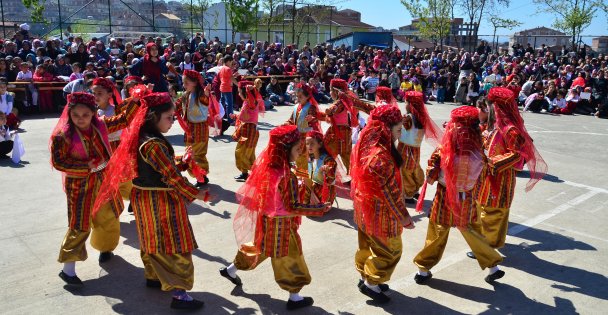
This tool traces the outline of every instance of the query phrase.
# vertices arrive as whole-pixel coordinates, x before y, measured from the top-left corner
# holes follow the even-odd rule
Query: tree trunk
[[[494,27],[493,38],[494,50],[497,51],[497,44],[498,46],[496,36],[497,29],[498,28]]]
[[[270,26],[273,19],[274,8],[273,7],[273,3],[270,3],[270,13],[268,18],[267,27],[267,40],[270,44],[271,41]]]

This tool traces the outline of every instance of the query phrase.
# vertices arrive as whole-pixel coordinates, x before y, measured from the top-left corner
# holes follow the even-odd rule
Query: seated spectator
[[[12,130],[17,130],[20,124],[20,121],[16,113],[16,109],[13,105],[14,103],[14,94],[7,92],[7,82],[4,78],[0,78],[0,114],[4,114],[6,120],[5,124]]]
[[[276,77],[272,76],[270,82],[266,87],[266,91],[270,101],[272,102],[273,106],[280,105],[284,105],[290,102],[289,96],[285,93],[283,91]]]
[[[80,63],[76,62],[72,64],[72,74],[70,74],[69,80],[70,82],[78,79],[82,79],[84,76],[81,72],[82,67]]]
[[[89,72],[85,74],[83,78],[72,81],[65,85],[63,89],[64,95],[66,98],[68,93],[69,94],[77,92],[88,92],[94,79],[97,77],[96,73]]]
[[[544,110],[548,110],[549,108],[550,102],[548,98],[544,96],[544,91],[539,91],[539,92],[531,94],[525,101],[524,111],[530,111],[536,113],[540,113],[544,108]]]
[[[290,82],[287,88],[286,92],[286,96],[289,97],[290,100],[295,100],[296,94],[296,86],[299,82],[299,78],[294,78],[294,80]]]
[[[350,76],[348,81],[348,85],[349,89],[357,95],[362,95],[363,91],[360,84],[360,80],[356,72],[352,72]]]
[[[308,85],[312,88],[313,94],[313,96],[318,103],[327,103],[331,101],[331,97],[325,93],[324,88],[324,87],[320,82],[318,78],[313,78],[309,79],[309,83]]]
[[[262,97],[264,101],[265,106],[265,110],[269,110],[274,108],[274,106],[272,102],[269,98],[267,91],[263,87],[263,81],[258,78],[254,80],[254,86],[258,91]]]
[[[7,117],[4,113],[0,112],[0,159],[7,159],[11,158],[7,155],[13,150],[14,145],[10,129],[7,125]]]
[[[33,111],[37,111],[38,101],[38,92],[34,84],[28,84],[26,87],[26,96],[24,101],[24,105],[27,113],[32,113]],[[21,71],[17,75],[16,81],[21,82],[33,82],[33,74],[31,70],[32,65],[28,61],[20,64]]]
[[[377,88],[379,85],[380,81],[378,77],[378,73],[376,71],[372,70],[369,72],[369,76],[364,77],[361,81],[361,85],[365,91],[365,95],[366,99],[371,101],[375,101],[375,97]]]
[[[561,113],[562,110],[566,108],[567,103],[565,98],[566,94],[567,93],[563,90],[559,90],[561,91],[558,91],[557,96],[552,102],[551,106],[549,107],[549,111],[552,113]]]
[[[39,90],[38,95],[38,99],[39,103],[38,103],[40,111],[44,113],[51,112],[53,109],[53,105],[52,98],[53,92],[50,90]],[[38,65],[34,74],[33,77],[34,82],[50,82],[54,80],[54,76],[48,71],[46,65]]]

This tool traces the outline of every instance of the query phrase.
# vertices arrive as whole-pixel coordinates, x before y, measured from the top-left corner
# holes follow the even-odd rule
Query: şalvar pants
[[[194,282],[194,269],[191,253],[179,253],[171,254],[159,253],[151,254],[141,251],[140,254],[144,267],[144,274],[146,279],[161,281],[163,291],[168,291],[176,289],[185,290],[191,290]]]
[[[92,220],[91,229],[86,231],[74,229],[68,229],[62,243],[59,255],[58,262],[62,263],[69,262],[82,261],[87,260],[86,241],[91,234],[91,246],[101,252],[109,252],[114,250],[118,245],[120,234],[120,223],[109,203],[101,207],[98,213]]]
[[[491,247],[497,249],[504,247],[508,230],[509,212],[510,208],[499,208],[483,206],[477,203],[477,213],[478,221],[472,225],[474,230],[484,236]]]
[[[418,253],[414,259],[414,263],[422,270],[427,272],[438,263],[441,259],[447,243],[451,226],[442,225],[429,220],[425,244],[424,248]],[[503,259],[501,255],[489,245],[484,237],[470,226],[468,227],[458,228],[476,257],[479,264],[482,269],[489,267],[493,267],[499,264]]]
[[[390,280],[390,278],[400,259],[402,254],[402,241],[400,236],[388,238],[385,245],[379,240],[367,234],[359,228],[358,233],[358,239],[359,247],[355,255],[355,266],[362,278],[372,285],[382,284]]]
[[[290,234],[288,255],[283,257],[270,257],[275,279],[280,288],[291,293],[298,293],[303,287],[311,283],[311,277],[302,253],[299,250],[296,238],[293,231]],[[234,260],[234,264],[237,269],[246,271],[254,269],[268,257],[263,254],[250,254],[242,250],[239,250]]]

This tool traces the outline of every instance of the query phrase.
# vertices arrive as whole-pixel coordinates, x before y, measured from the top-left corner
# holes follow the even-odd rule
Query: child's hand
[[[231,119],[235,119],[238,117],[236,115],[232,113],[233,114],[229,114],[229,116]]]
[[[310,122],[314,120],[316,118],[314,117],[315,116],[309,115],[305,117],[306,122]]]
[[[211,87],[210,83],[209,85],[208,83],[204,89],[205,96],[209,97],[210,95]]]

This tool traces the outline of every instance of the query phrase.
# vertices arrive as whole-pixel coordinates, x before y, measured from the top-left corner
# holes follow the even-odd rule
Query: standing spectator
[[[144,82],[154,84],[154,92],[167,92],[168,90],[167,82],[164,77],[169,71],[168,67],[167,67],[165,58],[159,55],[159,49],[157,45],[153,43],[148,43],[146,46],[146,53],[143,60],[133,65],[131,69],[132,74],[144,77]]]
[[[233,98],[232,87],[237,84],[236,78],[233,74],[233,64],[234,58],[230,55],[226,55],[223,59],[223,66],[219,69],[218,75],[220,82],[220,90],[221,94],[220,103],[224,107],[225,113],[225,120],[231,124],[233,120],[230,118],[230,114],[233,114],[234,99]]]

